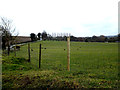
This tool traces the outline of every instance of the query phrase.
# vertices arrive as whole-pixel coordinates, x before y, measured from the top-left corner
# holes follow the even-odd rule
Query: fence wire
[[[118,59],[118,48],[116,43],[88,43],[82,42],[84,43],[76,42],[71,42],[70,47],[70,70],[74,72],[86,73],[86,74],[90,72],[101,73],[102,76],[109,74],[111,75],[112,69],[116,70],[117,68],[117,64],[116,66]],[[53,70],[62,71],[67,70],[67,42],[63,41],[46,41],[44,42],[40,42],[30,43],[30,44],[31,62],[34,66],[38,68],[39,62],[39,47],[40,43],[42,44],[42,48],[41,53],[42,51],[41,65],[41,69],[46,70]],[[17,53],[16,53],[18,57],[23,57],[28,59],[28,45],[26,44],[24,45],[23,45]],[[110,71],[107,71],[107,69],[111,69],[111,73]],[[115,72],[114,75],[117,75],[117,72]]]

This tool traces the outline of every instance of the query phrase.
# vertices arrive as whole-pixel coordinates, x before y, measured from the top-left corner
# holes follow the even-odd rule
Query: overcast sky
[[[39,32],[43,32],[44,29],[48,34],[56,33],[72,33],[70,34],[79,37],[85,36],[89,36],[98,35],[96,36],[103,35],[116,35],[118,32],[118,1],[120,1],[120,0],[0,0],[0,16],[5,17],[6,17],[13,20],[14,25],[16,26],[16,30],[18,31],[20,36],[29,36],[31,32],[36,34]]]

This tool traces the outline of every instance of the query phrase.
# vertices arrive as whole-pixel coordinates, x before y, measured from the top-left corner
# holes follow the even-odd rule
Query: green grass
[[[18,88],[22,87],[29,88],[50,87],[57,88],[106,88],[117,88],[118,86],[118,43],[107,43],[79,42],[71,42],[71,50],[70,57],[71,55],[70,62],[70,71],[71,72],[67,71],[67,42],[63,41],[41,41],[41,42],[35,42],[30,44],[33,51],[31,51],[31,62],[29,63],[27,62],[28,56],[27,44],[23,46],[22,46],[20,51],[17,51],[17,58],[14,57],[14,53],[12,52],[10,56],[11,57],[4,57],[3,60],[3,88],[8,87]],[[42,44],[42,54],[41,69],[38,68],[38,64],[39,46],[40,43]],[[11,80],[6,80],[9,78]]]

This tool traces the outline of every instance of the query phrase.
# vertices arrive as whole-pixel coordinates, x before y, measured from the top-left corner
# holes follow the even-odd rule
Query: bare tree
[[[12,22],[12,20],[10,20],[4,17],[1,17],[1,21],[0,26],[1,29],[0,30],[2,37],[2,45],[5,49],[7,45],[8,49],[8,54],[9,56],[10,49],[10,45],[15,43],[15,40],[18,35],[19,34],[14,31],[16,30]]]

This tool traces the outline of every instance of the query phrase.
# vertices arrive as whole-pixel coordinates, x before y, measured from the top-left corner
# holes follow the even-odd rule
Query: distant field
[[[47,76],[42,77],[45,79],[47,78],[49,80],[57,80],[61,82],[63,82],[63,81],[71,83],[72,82],[76,85],[77,85],[81,88],[117,88],[118,86],[118,43],[106,43],[86,42],[71,42],[71,50],[70,57],[71,55],[70,62],[70,72],[67,71],[67,42],[63,41],[43,41],[39,42],[30,43],[31,47],[31,61],[30,65],[33,67],[29,70],[12,70],[10,71],[4,68],[6,67],[3,63],[3,72],[4,76],[3,78],[8,75],[12,75],[11,74],[12,71],[15,76],[17,71],[17,73],[21,73],[24,75],[31,75],[31,77],[36,75],[37,74],[38,76],[45,72],[46,73],[48,73]],[[28,59],[28,55],[27,44],[23,46],[22,46],[20,50],[21,51],[17,51],[17,57]],[[38,62],[39,44],[41,43],[42,45],[42,56],[41,69],[38,68]],[[11,87],[16,87],[18,86],[11,85]],[[11,53],[11,56],[14,56],[14,53]],[[30,85],[26,86],[24,87],[30,87]],[[39,87],[40,85],[36,86],[35,87]],[[34,86],[34,84],[30,84],[32,85]],[[51,85],[50,83],[50,87],[52,87]]]

